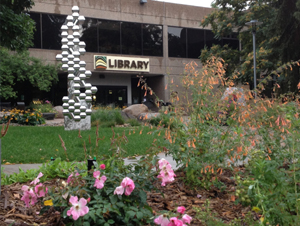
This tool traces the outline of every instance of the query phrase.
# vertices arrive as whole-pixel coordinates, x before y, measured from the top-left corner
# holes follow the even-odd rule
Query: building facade
[[[180,76],[184,70],[185,64],[193,60],[197,61],[204,46],[210,47],[214,44],[227,44],[238,49],[239,43],[237,37],[227,37],[220,40],[215,39],[211,30],[203,29],[199,25],[204,16],[210,13],[214,9],[153,1],[149,0],[144,4],[139,0],[36,0],[35,5],[29,13],[31,17],[36,23],[36,30],[34,34],[34,44],[30,50],[31,55],[42,59],[53,64],[58,63],[55,56],[61,52],[61,26],[66,23],[66,16],[72,14],[72,7],[76,5],[80,8],[80,15],[85,16],[85,21],[80,30],[80,40],[86,43],[86,54],[80,58],[86,62],[86,69],[92,72],[91,78],[85,81],[97,87],[99,92],[93,97],[93,103],[103,105],[114,104],[121,107],[143,102],[147,98],[153,98],[148,92],[146,97],[145,92],[138,86],[138,76],[143,76],[146,80],[147,84],[160,99],[166,102],[170,99],[170,90],[165,87],[173,79],[176,89],[180,93]],[[67,73],[62,71],[59,75],[60,82],[52,88],[49,99],[57,105],[61,105],[61,98],[67,94]]]

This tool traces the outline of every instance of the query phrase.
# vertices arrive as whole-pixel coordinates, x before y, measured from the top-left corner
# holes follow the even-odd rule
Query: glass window
[[[86,49],[87,52],[98,52],[98,30],[97,25],[98,27],[97,19],[87,18],[85,18],[85,20],[82,26],[82,34],[80,38],[80,41],[84,41],[86,45],[85,49]]]
[[[150,56],[163,56],[163,35],[162,26],[158,25],[150,24],[143,24],[143,55]]]
[[[173,27],[168,27],[168,43],[169,57],[180,57],[185,58],[186,56],[186,30],[185,28]]]
[[[229,44],[227,45],[233,49],[235,49],[239,50],[239,40],[235,39],[229,39],[223,38],[223,45]]]
[[[35,25],[35,30],[33,36],[33,46],[30,47],[35,48],[41,48],[41,25],[40,14],[38,13],[30,13],[30,17],[33,21],[34,19]]]
[[[42,14],[42,48],[45,49],[51,49],[60,50],[61,48],[61,26],[65,23],[66,19],[66,16],[64,15],[44,14]]]
[[[121,40],[122,50],[122,54],[138,55],[142,55],[142,30],[142,24],[138,23],[121,22]]]
[[[99,44],[99,52],[104,53],[113,53],[120,54],[120,22],[116,21],[100,20],[98,20],[98,24]]]
[[[191,58],[199,58],[202,49],[204,49],[204,30],[200,29],[187,29],[187,36],[188,56],[186,57]]]
[[[206,34],[205,39],[206,40],[205,45],[209,48],[213,46],[214,45],[222,45],[222,40],[217,39],[213,36],[215,36],[213,32],[210,30],[206,30],[205,33]]]

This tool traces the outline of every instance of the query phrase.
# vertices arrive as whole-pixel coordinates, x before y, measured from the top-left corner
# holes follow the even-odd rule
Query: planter
[[[55,113],[42,113],[42,117],[46,120],[54,120],[55,116]]]

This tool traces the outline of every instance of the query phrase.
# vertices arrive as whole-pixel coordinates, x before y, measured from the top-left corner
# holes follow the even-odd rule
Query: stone
[[[63,113],[63,107],[61,106],[55,106],[53,109],[57,111],[56,118],[64,118]]]
[[[150,112],[146,113],[141,113],[138,117],[139,120],[149,120],[153,118],[159,117],[160,115],[160,113],[153,113]]]
[[[78,122],[77,123],[74,119],[70,119],[68,116],[64,116],[64,126],[65,130],[69,131],[72,130],[79,130],[80,128],[81,132],[83,130],[90,130],[91,128],[91,116],[86,116],[86,118],[84,119],[82,119]]]
[[[132,105],[122,110],[122,112],[124,112],[127,116],[131,115],[135,117],[136,118],[138,118],[141,113],[145,113],[149,112],[149,110],[147,106],[143,104],[136,104]]]

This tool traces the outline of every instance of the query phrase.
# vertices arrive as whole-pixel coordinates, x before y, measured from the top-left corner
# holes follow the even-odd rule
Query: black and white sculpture
[[[84,16],[79,15],[79,6],[72,6],[72,15],[67,15],[67,24],[61,26],[62,46],[62,54],[57,54],[56,59],[62,61],[62,68],[68,71],[68,96],[63,96],[63,113],[65,120],[65,130],[87,130],[91,128],[90,116],[92,112],[91,108],[92,106],[92,94],[97,93],[97,88],[92,86],[90,83],[85,83],[85,79],[91,77],[92,73],[85,68],[86,64],[85,61],[80,61],[80,55],[85,55],[85,42],[80,41],[80,26],[85,20]],[[85,88],[85,92],[81,94],[80,88]]]

